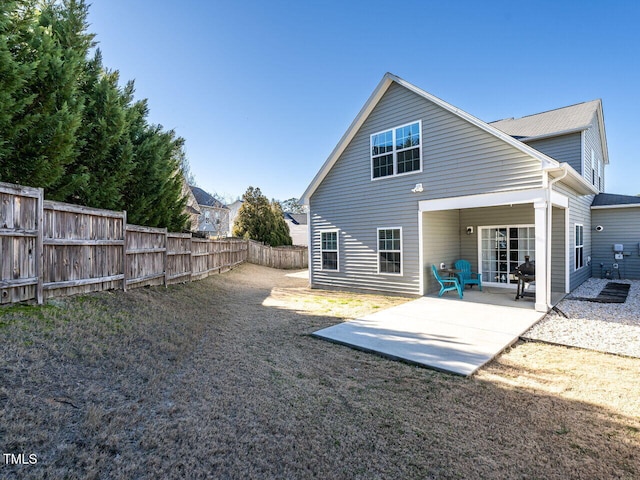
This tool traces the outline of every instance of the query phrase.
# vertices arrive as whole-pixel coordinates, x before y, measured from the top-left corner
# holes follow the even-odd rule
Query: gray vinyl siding
[[[420,269],[419,263],[418,204],[420,200],[541,187],[542,181],[540,162],[512,146],[401,86],[393,82],[340,157],[310,198],[312,241],[310,248],[313,272],[312,285],[370,289],[421,294],[419,285]],[[422,119],[422,172],[371,181],[370,135]],[[403,273],[402,277],[377,275],[376,229],[380,227],[397,227],[403,227]],[[340,228],[340,271],[332,273],[318,271],[320,263],[318,229]],[[418,194],[410,192],[417,183],[423,183],[424,192]]]
[[[531,225],[535,224],[534,211],[532,204],[518,204],[511,206],[507,206],[485,207],[461,210],[461,223],[460,227],[461,235],[461,257],[467,260],[471,263],[473,271],[479,272],[479,236],[481,227],[512,225]],[[466,234],[466,226],[473,226],[475,232],[470,235]],[[483,282],[493,281],[491,279],[483,278]]]
[[[565,281],[566,275],[566,245],[565,210],[557,207],[552,207],[552,227],[551,250],[551,290],[554,292],[560,292],[565,293],[566,285]]]
[[[335,208],[330,215],[323,216],[313,213],[311,219],[313,230],[311,257],[313,269],[313,286],[329,286],[347,289],[356,289],[375,290],[409,294],[419,294],[419,268],[417,212],[412,215],[399,215],[392,211],[379,215],[374,219],[364,217],[352,218],[353,211],[346,206],[346,208]],[[402,276],[382,274],[378,274],[378,257],[377,228],[397,228],[402,227]],[[339,229],[338,272],[324,271],[320,270],[320,231],[333,228]]]
[[[535,221],[534,214],[534,210],[532,204],[518,204],[511,206],[485,207],[462,210],[460,217],[461,223],[460,230],[465,232],[461,237],[461,257],[471,262],[473,270],[478,272],[478,244],[479,228],[489,226],[516,225],[533,225]],[[466,234],[466,226],[474,226],[474,233],[470,235]]]
[[[568,234],[569,256],[569,268],[570,290],[574,290],[591,276],[591,269],[587,263],[588,257],[591,256],[591,242],[592,238],[591,217],[591,210],[590,206],[593,200],[594,195],[578,195],[569,187],[561,183],[557,183],[552,187],[557,191],[568,197],[569,201],[569,225]],[[575,268],[575,224],[583,224],[584,249],[583,247],[584,263],[584,267],[577,270]]]
[[[604,176],[604,168],[602,168],[603,160],[602,146],[600,134],[599,123],[594,115],[591,126],[587,130],[583,132],[584,138],[584,161],[585,171],[583,177],[590,183],[599,187],[601,192],[605,191],[604,186],[605,179]],[[595,158],[601,167],[602,175],[602,183],[601,187],[596,183],[593,182],[591,151],[594,150]]]
[[[576,133],[526,142],[530,146],[562,163],[565,162],[572,166],[577,172],[582,173],[582,134],[578,132]]]
[[[439,266],[441,262],[452,267],[456,260],[461,259],[460,242],[460,210],[448,210],[444,211],[427,212],[423,214],[423,257],[425,268],[425,285],[424,294],[439,292],[439,286],[433,276],[431,265]]]
[[[604,227],[601,232],[593,231],[592,262],[591,269],[593,277],[598,278],[602,277],[602,268],[614,271],[611,264],[618,263],[620,276],[627,279],[640,279],[640,206],[635,207],[621,208],[592,209],[592,225],[594,230],[598,224]],[[613,244],[622,243],[624,247],[623,260],[614,260]]]
[[[535,212],[532,204],[470,209],[461,212],[461,232],[465,232],[461,237],[461,250],[462,258],[468,259],[472,264],[473,268],[478,272],[478,236],[480,227],[508,225],[533,225],[535,221]],[[552,242],[552,256],[551,263],[552,273],[551,284],[552,291],[565,292],[565,254],[564,213],[563,209],[554,208],[552,214],[552,227],[553,231]],[[466,235],[466,226],[473,226],[475,232],[471,235]]]

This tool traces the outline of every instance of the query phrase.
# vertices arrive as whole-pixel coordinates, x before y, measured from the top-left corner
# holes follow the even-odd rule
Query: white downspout
[[[546,257],[548,264],[546,270],[546,296],[549,309],[551,306],[551,270],[552,258],[551,254],[552,246],[551,242],[552,242],[551,234],[552,228],[552,204],[551,200],[552,190],[552,186],[557,182],[565,178],[569,173],[566,165],[560,165],[564,173],[559,177],[549,180],[548,179],[548,172],[546,172],[547,186],[546,196],[547,206],[547,221],[546,244]]]

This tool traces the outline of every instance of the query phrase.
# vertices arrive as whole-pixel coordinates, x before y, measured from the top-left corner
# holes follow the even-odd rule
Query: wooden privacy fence
[[[232,267],[247,260],[248,246],[246,241],[237,239],[214,240],[195,238],[190,234],[170,233],[165,230],[126,224],[126,213],[92,208],[44,200],[43,189],[0,183],[0,304],[36,299],[41,304],[45,298],[117,288],[127,289],[149,285],[166,285],[200,279]]]
[[[308,248],[304,246],[294,246],[272,247],[249,239],[248,244],[248,256],[247,261],[256,264],[281,269],[299,269],[308,268]]]
[[[274,268],[287,269],[308,268],[307,247],[269,247],[258,242],[232,238],[215,240],[194,237],[189,233],[172,233],[164,229],[126,224],[126,212],[111,211],[44,200],[43,189],[0,183],[0,305],[34,299],[41,304],[46,298],[111,289],[128,289],[151,285],[167,285],[202,279],[213,273],[219,273],[245,261]]]

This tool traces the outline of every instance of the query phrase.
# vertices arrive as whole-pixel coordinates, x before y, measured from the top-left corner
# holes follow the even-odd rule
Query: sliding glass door
[[[517,266],[525,262],[525,256],[529,256],[531,261],[535,261],[535,228],[531,225],[512,225],[510,226],[480,227],[480,251],[482,279],[483,283],[501,285],[515,285],[517,281],[512,274]]]

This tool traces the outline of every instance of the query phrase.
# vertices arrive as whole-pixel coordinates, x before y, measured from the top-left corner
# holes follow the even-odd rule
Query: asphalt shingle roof
[[[293,213],[285,212],[285,218],[287,217],[291,219],[292,220],[294,224],[301,225],[307,225],[307,215],[305,214],[297,214]]]
[[[202,189],[198,187],[194,186],[190,186],[191,190],[199,205],[215,207],[221,208],[225,208],[225,205],[214,197]]]
[[[635,196],[614,194],[604,193],[600,193],[594,197],[592,202],[592,206],[604,206],[627,205],[638,204],[640,207],[640,196]]]
[[[488,123],[492,126],[511,136],[518,138],[536,137],[540,136],[551,135],[557,133],[588,128],[591,123],[600,103],[600,100],[595,100],[586,102],[549,111],[514,119],[505,119]]]

